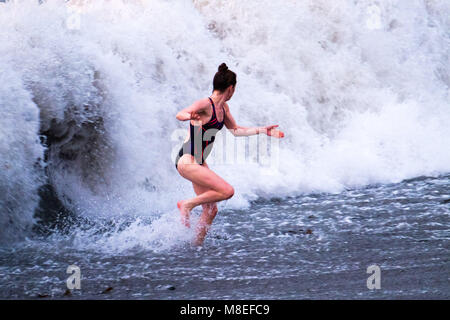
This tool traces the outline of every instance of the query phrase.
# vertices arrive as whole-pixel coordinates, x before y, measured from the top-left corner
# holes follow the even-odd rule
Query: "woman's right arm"
[[[192,105],[183,109],[177,113],[176,118],[176,119],[180,121],[193,120],[199,120],[200,118],[200,114],[206,111],[206,109],[209,105],[209,100],[207,99],[196,100]]]

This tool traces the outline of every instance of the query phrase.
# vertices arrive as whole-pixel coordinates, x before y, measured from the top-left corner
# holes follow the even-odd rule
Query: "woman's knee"
[[[231,198],[234,194],[234,188],[230,185],[229,185],[224,188],[223,192],[222,192],[225,198],[226,199],[227,199]]]

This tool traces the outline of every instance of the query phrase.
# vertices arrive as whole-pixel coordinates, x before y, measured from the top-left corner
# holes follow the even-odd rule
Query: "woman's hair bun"
[[[236,84],[236,75],[233,71],[229,70],[226,64],[222,63],[218,68],[218,70],[214,76],[213,83],[213,90],[219,90],[220,92],[224,92],[230,85],[235,86]]]
[[[218,68],[218,72],[226,72],[228,69],[227,65],[224,63],[222,63]]]

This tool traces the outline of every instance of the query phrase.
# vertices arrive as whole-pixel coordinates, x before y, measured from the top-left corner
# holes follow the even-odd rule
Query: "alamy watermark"
[[[367,282],[367,288],[371,290],[376,289],[381,289],[381,268],[377,265],[374,264],[367,267],[367,274],[372,274],[368,277]]]
[[[173,131],[170,138],[173,143],[171,154],[171,158],[174,164],[177,158],[180,149],[184,146],[183,154],[189,154],[191,151],[191,142],[194,147],[194,155],[195,163],[202,164],[201,150],[203,141],[208,143],[203,152],[208,158],[208,164],[226,165],[247,164],[258,164],[260,167],[268,169],[266,173],[279,169],[280,155],[280,138],[269,136],[265,134],[261,134],[246,136],[235,136],[227,131],[223,131],[223,133],[215,136],[215,140],[211,144],[211,137],[217,133],[217,129],[212,128],[205,131],[202,139],[200,135],[191,137],[186,144],[182,139],[186,136],[186,129],[177,129]]]
[[[76,289],[81,289],[81,271],[79,267],[75,265],[69,265],[66,271],[67,274],[71,274],[68,278],[66,282],[67,286],[67,288],[71,290]]]

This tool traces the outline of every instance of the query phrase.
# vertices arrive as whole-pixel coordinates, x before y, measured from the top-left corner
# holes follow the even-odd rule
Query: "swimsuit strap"
[[[214,118],[218,119],[217,118],[215,110],[215,106],[213,101],[211,97],[208,97],[211,102],[211,103],[213,107],[213,114]],[[213,119],[211,117],[211,120],[209,122]]]
[[[211,102],[211,103],[213,107],[213,113],[209,121],[203,125],[202,125],[203,127],[208,125],[210,122],[214,121],[215,118],[218,123],[215,111],[215,107],[213,102],[211,98],[209,97],[208,97]],[[193,126],[191,122],[189,121],[190,126]]]

